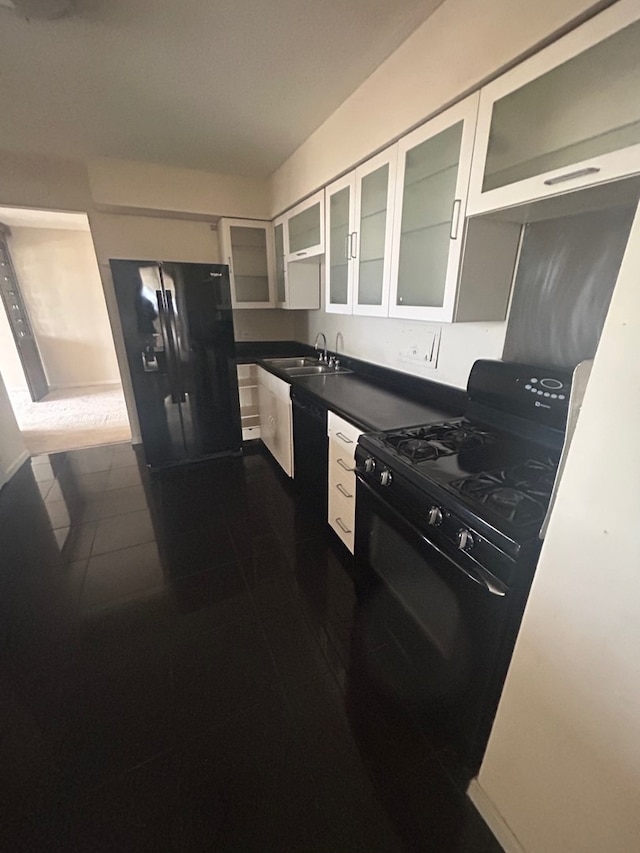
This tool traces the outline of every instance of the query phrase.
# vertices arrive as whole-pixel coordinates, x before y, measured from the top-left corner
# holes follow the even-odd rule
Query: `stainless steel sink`
[[[294,367],[286,369],[287,375],[292,376],[323,375],[327,375],[339,373],[350,373],[352,371],[342,367],[335,367],[325,364],[320,364],[316,363],[312,365],[300,367]]]
[[[270,366],[285,373],[289,376],[293,377],[297,376],[320,375],[324,375],[342,373],[351,373],[352,371],[343,367],[336,367],[323,363],[312,357],[296,357],[294,358],[266,359],[263,361]]]
[[[319,363],[317,359],[312,357],[290,357],[286,358],[264,359],[265,363],[279,370],[287,370],[291,368],[297,368],[311,366],[317,366]]]

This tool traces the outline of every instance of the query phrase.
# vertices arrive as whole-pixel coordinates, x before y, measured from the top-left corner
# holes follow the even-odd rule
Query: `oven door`
[[[510,600],[509,589],[488,586],[480,576],[450,559],[358,475],[355,553],[360,574],[357,642],[354,651],[377,688],[408,709],[435,743],[452,750],[465,766],[475,769],[479,766],[495,713],[510,654],[508,647]]]

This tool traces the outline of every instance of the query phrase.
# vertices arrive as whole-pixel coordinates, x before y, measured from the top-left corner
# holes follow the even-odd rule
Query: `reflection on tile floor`
[[[0,494],[0,655],[1,795],[0,849],[15,851],[201,851],[333,853],[352,851],[468,851],[494,853],[499,848],[407,714],[389,705],[371,686],[355,654],[354,597],[347,558],[268,459],[258,454],[171,471],[149,478],[130,447],[120,445],[33,458]]]

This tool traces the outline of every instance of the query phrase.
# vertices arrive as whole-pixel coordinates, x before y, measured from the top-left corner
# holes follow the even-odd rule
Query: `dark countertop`
[[[329,408],[366,431],[378,431],[413,426],[445,420],[452,416],[452,412],[430,404],[413,400],[361,378],[354,373],[345,373],[337,375],[298,377],[291,383],[293,387],[319,399]]]
[[[344,365],[353,368],[356,372],[320,376],[292,377],[265,364],[264,359],[293,356],[313,353],[313,347],[294,341],[268,341],[264,342],[240,342],[236,344],[238,363],[258,363],[302,393],[311,396],[365,431],[386,430],[442,421],[463,413],[466,402],[466,394],[460,390],[341,356]]]

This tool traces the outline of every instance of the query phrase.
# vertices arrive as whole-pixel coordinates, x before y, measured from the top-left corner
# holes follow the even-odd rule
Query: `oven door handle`
[[[505,596],[508,588],[501,582],[478,567],[473,570],[462,566],[455,562],[433,542],[428,539],[409,521],[394,508],[385,501],[384,506],[386,511],[393,515],[396,520],[406,527],[425,544],[433,549],[467,577],[493,595],[501,597]],[[361,469],[355,468],[356,476],[359,484],[365,488],[376,501],[383,502],[376,492],[365,480]]]

